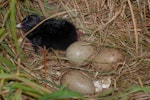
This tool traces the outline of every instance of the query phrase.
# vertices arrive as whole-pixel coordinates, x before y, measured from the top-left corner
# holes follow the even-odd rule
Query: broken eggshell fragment
[[[93,81],[94,86],[95,88],[95,92],[99,92],[105,89],[108,89],[110,87],[111,83],[111,77],[102,77],[101,79]]]

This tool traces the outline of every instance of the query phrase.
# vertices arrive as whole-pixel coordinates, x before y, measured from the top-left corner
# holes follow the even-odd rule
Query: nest
[[[2,13],[1,11],[0,16],[1,27],[6,26],[5,35],[1,35],[0,42],[2,43],[0,49],[0,53],[8,59],[9,59],[17,65],[20,66],[18,70],[21,72],[25,71],[29,75],[35,79],[37,83],[47,87],[49,90],[54,91],[58,89],[51,84],[46,83],[44,80],[58,84],[61,77],[63,73],[69,70],[81,70],[86,73],[88,72],[93,79],[97,79],[102,76],[111,76],[112,80],[112,84],[111,87],[116,90],[112,93],[98,99],[105,99],[111,96],[113,99],[117,93],[123,92],[128,88],[133,87],[137,85],[143,87],[150,86],[150,45],[150,36],[149,32],[150,26],[149,20],[150,16],[150,9],[149,0],[140,1],[140,0],[84,0],[46,0],[42,2],[39,0],[24,1],[20,0],[16,1],[15,6],[16,23],[18,23],[27,15],[32,13],[36,13],[47,18],[51,16],[57,18],[62,18],[71,21],[82,34],[81,36],[81,40],[85,40],[95,45],[100,50],[105,47],[108,47],[120,49],[122,51],[125,58],[123,63],[112,73],[106,73],[100,72],[94,68],[89,64],[84,67],[76,67],[67,62],[65,58],[65,51],[59,51],[53,50],[46,55],[46,62],[44,59],[44,52],[40,51],[37,55],[33,49],[29,42],[25,40],[21,46],[22,42],[19,41],[23,39],[21,30],[16,30],[19,39],[17,40],[20,46],[22,47],[23,59],[20,61],[18,57],[18,53],[11,35],[11,30],[9,30],[9,19],[7,19],[9,11],[9,1],[7,0],[0,1]],[[137,92],[129,93],[129,99],[134,100],[146,100],[150,99],[149,93],[138,91]],[[12,58],[11,53],[4,48],[6,43],[12,52],[14,52],[16,58]],[[94,96],[97,96],[101,93],[98,93]],[[120,95],[119,99],[123,99]],[[26,98],[31,98],[30,96]],[[45,68],[45,64],[46,66],[46,71]],[[7,68],[5,68],[8,72]]]

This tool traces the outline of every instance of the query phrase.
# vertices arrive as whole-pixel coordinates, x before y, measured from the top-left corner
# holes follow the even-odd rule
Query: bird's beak
[[[21,23],[20,23],[15,26],[18,28],[22,28],[23,27]]]

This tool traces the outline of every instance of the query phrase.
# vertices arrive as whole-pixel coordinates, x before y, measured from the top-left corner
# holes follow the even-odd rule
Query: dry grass
[[[90,64],[81,68],[72,66],[65,60],[64,56],[65,52],[55,51],[55,50],[48,54],[46,63],[47,67],[46,73],[47,77],[45,77],[45,71],[43,65],[43,52],[38,53],[40,54],[35,54],[31,46],[27,41],[24,42],[23,51],[24,59],[19,64],[19,61],[15,59],[11,59],[21,67],[20,70],[24,70],[28,72],[32,76],[39,80],[45,80],[52,81],[59,84],[59,80],[62,74],[68,70],[73,69],[79,69],[90,73],[92,79],[96,78],[97,79],[102,76],[111,76],[113,81],[111,87],[115,90],[108,95],[104,96],[98,98],[101,99],[109,99],[106,97],[113,97],[110,99],[115,99],[116,94],[121,100],[122,98],[122,93],[126,93],[123,95],[127,95],[126,90],[137,85],[141,87],[145,87],[150,86],[150,30],[150,25],[149,21],[150,17],[150,0],[44,0],[44,2],[40,2],[43,0],[32,0],[32,2],[20,2],[18,0],[16,6],[16,22],[18,23],[25,16],[32,13],[37,13],[43,16],[47,17],[64,18],[74,23],[78,30],[79,30],[83,33],[81,36],[81,40],[86,40],[98,47],[98,50],[106,47],[110,47],[119,49],[123,52],[125,59],[123,63],[116,70],[111,73],[102,73],[97,70],[92,66]],[[134,100],[146,100],[150,99],[149,93],[137,91],[138,92],[128,93],[129,99]],[[5,21],[7,16],[7,12],[9,8],[9,0],[4,0],[4,2],[0,2],[1,6],[4,5],[5,9],[1,7],[0,20],[2,26]],[[9,43],[11,50],[15,52],[15,48],[8,30],[7,29],[6,33],[0,40]],[[7,58],[11,58],[10,54],[9,54],[1,47],[0,53],[7,57]],[[57,88],[52,87],[47,84],[49,88],[53,91]],[[102,93],[97,93],[93,98],[100,95]],[[21,30],[17,30],[17,34],[22,33]],[[39,81],[40,84],[45,85],[45,82]],[[19,35],[20,39],[22,39],[22,35]],[[94,78],[96,71],[98,74]],[[5,26],[9,29],[9,27]]]

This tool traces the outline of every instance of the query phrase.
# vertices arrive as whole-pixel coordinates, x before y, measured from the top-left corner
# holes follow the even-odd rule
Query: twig
[[[46,61],[47,63],[46,54],[46,46],[44,46],[44,69],[45,79],[47,79],[47,70]],[[46,88],[48,88],[48,84],[47,83],[45,84]]]
[[[133,22],[134,29],[135,41],[136,49],[135,47],[136,55],[137,57],[139,53],[138,50],[139,47],[138,42],[138,36],[137,27],[134,14],[133,12],[132,5],[130,0],[128,0],[129,7],[130,9]]]

